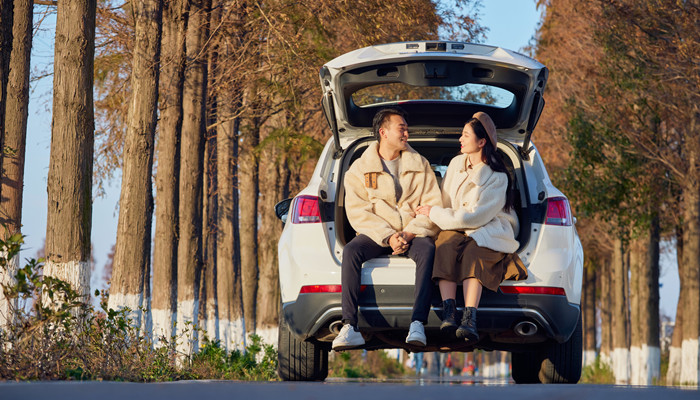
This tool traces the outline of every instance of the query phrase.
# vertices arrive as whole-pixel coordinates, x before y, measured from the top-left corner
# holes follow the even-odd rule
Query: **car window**
[[[468,83],[458,86],[438,86],[420,87],[398,82],[393,83],[385,83],[362,88],[352,94],[352,100],[355,105],[363,107],[398,101],[444,101],[487,105],[499,108],[506,108],[510,106],[515,98],[514,94],[503,88],[481,84]]]

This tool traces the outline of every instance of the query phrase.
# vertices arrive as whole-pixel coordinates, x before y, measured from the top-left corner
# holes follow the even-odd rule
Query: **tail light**
[[[342,289],[341,285],[309,285],[301,287],[300,294],[309,293],[341,293]],[[363,291],[366,289],[367,285],[361,285],[360,290]]]
[[[545,223],[546,225],[567,226],[571,226],[573,221],[568,200],[564,197],[554,197],[547,200],[547,211]]]
[[[296,224],[311,223],[317,223],[321,222],[319,203],[320,203],[318,197],[314,196],[303,195],[296,198],[294,200],[293,206],[292,223]]]
[[[500,286],[501,291],[506,294],[533,294],[556,295],[560,295],[565,296],[565,289],[558,287],[531,286]]]

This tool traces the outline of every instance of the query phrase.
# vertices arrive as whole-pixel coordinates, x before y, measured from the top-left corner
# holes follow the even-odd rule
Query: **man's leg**
[[[432,297],[433,284],[432,279],[432,274],[435,251],[434,239],[427,237],[414,238],[409,249],[408,255],[416,264],[416,270],[414,296],[414,304],[413,308],[412,321],[419,321],[426,324],[428,318]]]
[[[415,238],[411,243],[408,254],[410,258],[414,260],[416,264],[416,270],[414,296],[414,302],[412,320],[406,342],[416,346],[426,346],[427,342],[423,326],[427,321],[430,308],[432,293],[432,273],[435,250],[434,242],[432,238]]]
[[[341,276],[342,288],[342,310],[343,326],[338,334],[332,343],[332,349],[338,351],[354,348],[364,345],[365,341],[357,329],[357,325],[358,299],[360,290],[361,276],[361,270],[363,262],[370,259],[389,252],[390,250],[377,244],[371,239],[364,235],[359,235],[344,246]]]
[[[356,328],[357,324],[358,299],[360,290],[362,265],[365,261],[390,252],[390,248],[381,246],[365,235],[358,235],[344,246],[343,254],[341,278],[342,286],[342,316],[344,324],[349,324]]]

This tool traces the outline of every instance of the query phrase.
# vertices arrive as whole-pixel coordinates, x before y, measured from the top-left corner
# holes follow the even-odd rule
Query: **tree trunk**
[[[631,306],[630,320],[631,332],[630,359],[630,384],[635,385],[639,385],[641,380],[641,367],[639,363],[641,360],[641,342],[642,318],[640,306],[642,293],[640,293],[640,276],[643,270],[646,266],[645,251],[648,246],[648,236],[644,236],[631,241],[630,246],[631,260],[630,264],[631,276],[630,282],[631,288],[629,295]],[[648,313],[651,310],[644,310]]]
[[[1,180],[0,193],[5,194],[0,197],[0,224],[5,225],[7,231],[3,230],[2,235],[9,234],[21,233],[23,185],[28,112],[29,90],[30,60],[32,36],[33,2],[29,0],[15,0],[15,6],[13,22],[13,39],[8,78],[6,100],[0,103],[5,104],[4,136],[4,145],[10,150],[4,157],[0,156],[0,174]],[[14,282],[14,278],[19,265],[19,254],[7,263],[7,270],[0,270],[0,284],[9,284]],[[11,306],[4,297],[4,293],[0,290],[0,330],[4,327],[11,318]]]
[[[241,139],[240,148],[239,168],[240,224],[240,247],[242,294],[245,328],[245,336],[255,332],[256,320],[256,308],[258,281],[257,244],[258,237],[257,233],[258,227],[257,215],[258,205],[258,159],[254,152],[259,143],[259,125],[256,119],[252,118]],[[249,93],[248,97],[256,96]]]
[[[185,0],[166,1],[163,6],[162,71],[160,83],[160,117],[159,138],[157,142],[156,205],[155,211],[156,221],[153,267],[153,280],[154,284],[152,309],[153,323],[153,335],[155,339],[162,337],[168,339],[173,335],[172,327],[176,317],[177,281],[177,257],[179,225],[178,221],[180,152],[180,141],[182,126],[182,109],[185,61],[185,38],[189,1]]]
[[[583,331],[584,335],[583,366],[594,364],[596,356],[596,305],[596,263],[586,263],[584,274],[585,273],[583,293]]]
[[[698,170],[700,166],[700,161],[697,147],[690,147],[689,152],[689,172],[686,178],[686,185],[683,190],[684,207],[683,224],[683,260],[681,268],[680,280],[684,283],[680,297],[684,308],[683,319],[682,352],[682,364],[680,382],[684,384],[697,385],[700,368],[698,356],[699,320],[698,300],[700,296],[699,268],[700,252],[700,195],[699,190],[700,178]]]
[[[13,42],[13,0],[3,0],[0,4],[0,132],[3,132],[0,136],[0,167],[3,167],[3,161],[5,145],[4,140],[6,108],[5,106],[7,97],[7,88],[10,71],[10,64]],[[2,185],[0,185],[0,200],[2,197]],[[4,173],[0,169],[0,176]]]
[[[654,381],[659,379],[660,371],[659,324],[659,295],[658,290],[659,268],[659,233],[658,218],[654,218],[647,234],[635,240],[632,254],[631,273],[633,285],[630,295],[632,299],[632,309],[631,324],[632,330],[631,357],[631,385],[651,385]]]
[[[90,271],[89,265],[92,210],[92,177],[94,134],[93,90],[93,68],[95,35],[96,0],[67,0],[59,2],[56,23],[51,151],[47,183],[48,200],[45,275],[62,279],[71,284],[76,291],[87,299],[89,293]]]
[[[682,302],[684,290],[684,282],[680,278],[680,289],[679,298],[677,302],[676,315],[669,351],[669,364],[666,377],[666,385],[675,385],[680,383],[682,360],[682,353],[681,353],[683,329],[682,328],[682,317],[684,304]],[[683,237],[682,228],[678,227],[676,234],[676,256],[678,267],[679,277],[682,277],[683,247]]]
[[[177,330],[179,338],[178,347],[180,354],[189,355],[197,346],[197,334],[187,324],[198,325],[199,293],[202,263],[202,229],[203,159],[205,130],[206,80],[207,72],[206,59],[201,56],[205,40],[208,35],[208,8],[207,0],[191,2],[188,28],[186,38],[186,50],[188,67],[186,71],[183,95],[183,118],[180,175],[179,228],[180,232],[178,246],[178,301]]]
[[[628,270],[625,264],[627,251],[621,239],[617,237],[614,242],[614,250],[612,266],[611,294],[612,292],[611,316],[613,324],[612,329],[612,366],[617,384],[625,384],[629,382],[629,347],[627,339],[627,316],[626,303],[625,299],[627,295],[625,291],[626,283],[626,275]]]
[[[659,220],[656,216],[651,223],[647,247],[642,250],[645,257],[645,267],[641,271],[638,284],[640,295],[640,301],[639,306],[641,335],[640,333],[641,355],[639,361],[641,366],[640,375],[640,385],[651,385],[660,378],[660,364],[661,360],[659,336],[660,317],[659,312],[659,279],[660,269],[659,262],[660,250],[659,246],[660,236]]]
[[[231,101],[224,101],[219,104],[220,115],[225,122],[219,128],[217,138],[218,153],[217,158],[218,187],[217,250],[218,288],[217,286],[220,339],[223,347],[228,350],[243,350],[245,346],[245,326],[243,322],[243,318],[238,223],[239,223],[238,200],[237,167],[238,157],[238,119],[232,117],[235,110]]]
[[[260,263],[259,268],[259,278],[257,298],[256,333],[267,343],[277,345],[277,330],[280,302],[279,278],[277,256],[277,245],[283,226],[277,218],[274,209],[275,204],[281,199],[285,198],[284,193],[285,183],[287,174],[286,158],[277,147],[275,143],[271,141],[261,152],[260,171],[266,171],[260,174],[260,185],[266,189],[261,194],[261,211],[260,219],[261,223],[258,238],[259,247],[258,251]]]
[[[598,276],[600,283],[601,291],[601,295],[599,304],[601,320],[601,339],[600,358],[601,362],[612,367],[612,355],[613,351],[612,342],[612,303],[611,299],[612,295],[612,259],[606,259],[602,265],[601,272]]]
[[[148,298],[144,296],[148,290],[150,276],[147,272],[150,268],[151,226],[153,207],[152,182],[151,176],[153,163],[154,143],[157,115],[162,13],[162,0],[144,0],[132,4],[135,23],[135,48],[133,59],[131,87],[132,91],[128,116],[123,158],[122,181],[116,245],[108,306],[113,309],[128,307],[135,327],[141,325],[142,312],[140,308]],[[150,336],[150,330],[146,333]]]
[[[201,326],[210,340],[219,340],[219,328],[217,298],[217,283],[218,269],[216,255],[217,228],[216,224],[217,206],[217,178],[216,174],[217,150],[217,133],[214,129],[206,133],[204,160],[204,166],[205,172],[203,186],[203,198],[202,217],[205,224],[203,231],[203,272],[202,289],[200,293],[200,315],[202,319]],[[216,115],[216,100],[211,102],[211,108],[208,114],[210,118],[207,125],[211,125],[215,117],[211,118]],[[211,60],[209,72],[213,70]],[[216,80],[211,83],[216,85]]]

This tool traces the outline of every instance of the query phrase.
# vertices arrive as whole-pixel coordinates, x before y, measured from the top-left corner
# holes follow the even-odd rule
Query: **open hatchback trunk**
[[[515,52],[492,46],[451,42],[418,41],[372,46],[351,52],[330,61],[321,68],[320,76],[323,93],[323,108],[334,135],[337,157],[351,143],[358,138],[371,135],[372,120],[376,112],[383,107],[397,105],[407,111],[411,134],[460,134],[465,121],[478,110],[489,114],[495,122],[500,137],[518,146],[526,159],[531,135],[544,105],[542,95],[548,75],[548,69],[538,62]]]

